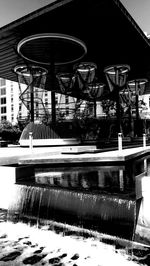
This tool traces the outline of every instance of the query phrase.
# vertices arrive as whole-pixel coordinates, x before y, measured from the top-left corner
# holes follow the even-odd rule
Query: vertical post
[[[55,98],[55,92],[53,91],[51,91],[51,105],[52,119],[52,123],[55,124],[56,120],[56,111]]]
[[[95,99],[94,101],[94,116],[96,119],[97,114],[96,107],[97,109],[97,104]]]
[[[131,105],[129,107],[129,117],[130,131],[130,137],[133,138],[134,136],[134,120],[132,116]]]
[[[139,93],[138,88],[139,90],[138,85],[138,81],[135,81],[135,86],[136,100],[136,104],[135,102],[136,108],[136,123],[135,132],[135,136],[138,136],[138,128],[139,114],[139,108],[138,104],[139,100]]]
[[[147,175],[148,170],[147,159],[144,159],[144,171]]]
[[[119,93],[119,89],[117,86],[116,91],[116,109],[117,115],[116,113],[117,121],[117,126],[118,132],[121,132],[121,119],[120,104],[120,98]]]
[[[33,146],[33,137],[32,132],[29,132],[29,147],[31,152],[32,152]]]
[[[50,64],[50,69],[51,85],[51,108],[52,120],[52,124],[55,124],[56,122],[56,110],[55,95],[55,67],[53,55],[52,56]]]
[[[146,134],[143,134],[143,146],[145,149],[146,145]]]
[[[122,151],[122,133],[118,133],[118,150],[121,151]]]
[[[136,94],[136,118],[137,122],[139,118],[139,114],[138,103],[138,94]]]
[[[34,79],[34,76],[32,68],[29,68],[30,74],[30,86],[29,84],[30,88],[30,95],[31,107],[30,111],[31,117],[31,122],[34,122],[34,87],[33,83]]]
[[[34,122],[34,91],[32,83],[30,86],[30,93],[31,107],[31,122]]]
[[[139,97],[138,96],[139,92],[138,89],[139,91],[138,85],[138,81],[135,81],[135,86],[136,100],[136,118],[137,122],[139,118],[139,114],[138,101]]]
[[[116,93],[115,98],[116,96],[116,109],[117,115],[116,113],[117,121],[117,125],[118,133],[121,132],[121,118],[120,105],[120,101],[119,88],[120,90],[119,85],[119,69],[116,68],[116,72],[115,79],[116,86],[115,87]]]

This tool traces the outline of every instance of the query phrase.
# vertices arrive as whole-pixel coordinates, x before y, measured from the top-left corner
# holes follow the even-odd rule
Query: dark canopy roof
[[[119,0],[57,0],[52,3],[28,15],[5,26],[0,29],[0,77],[8,79],[13,81],[17,81],[17,77],[13,70],[16,65],[30,63],[17,54],[17,46],[20,41],[30,35],[41,33],[58,33],[70,35],[82,40],[87,45],[87,54],[81,61],[91,61],[97,63],[97,76],[99,81],[105,82],[103,71],[106,66],[116,64],[126,64],[130,65],[131,69],[129,76],[130,79],[137,78],[149,78],[150,72],[150,64],[149,60],[150,56],[150,46],[147,38],[120,2]],[[56,68],[56,71],[67,71],[72,69],[72,64],[61,66]],[[46,84],[46,88],[49,89],[49,78]]]

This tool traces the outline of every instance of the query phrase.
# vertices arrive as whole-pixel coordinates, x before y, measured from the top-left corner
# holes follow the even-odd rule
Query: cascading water
[[[136,225],[137,221],[141,225],[146,224],[149,228],[149,214],[145,215],[143,211],[148,207],[148,201],[142,201],[139,187],[136,190],[135,178],[132,172],[132,168],[136,169],[130,165],[129,167],[115,166],[95,167],[63,169],[35,169],[35,178],[29,181],[25,180],[19,183],[9,185],[5,182],[0,188],[1,202],[3,198],[7,202],[2,202],[1,206],[9,206],[7,211],[0,211],[0,266],[7,265],[15,266],[32,265],[60,265],[65,266],[70,265],[87,266],[91,265],[96,266],[106,266],[113,264],[117,266],[124,265],[149,265],[149,259],[150,249],[148,245],[135,242],[135,234],[140,234]],[[141,169],[138,162],[139,171],[135,174],[141,174]],[[138,191],[138,200],[135,198]],[[6,221],[6,216],[10,221]],[[146,199],[149,199],[148,193]]]
[[[136,216],[136,202],[135,198],[125,191],[129,185],[126,181],[125,185],[124,183],[125,189],[118,185],[119,181],[119,172],[113,169],[113,174],[114,178],[113,183],[110,177],[110,169],[103,171],[100,168],[100,175],[97,170],[95,171],[83,170],[79,169],[77,174],[77,169],[72,171],[59,171],[47,169],[46,173],[42,168],[42,171],[35,174],[35,183],[29,184],[16,184],[15,186],[13,200],[10,202],[8,214],[9,219],[12,219],[18,215],[18,220],[28,219],[38,222],[51,220],[66,224],[69,224],[121,237],[129,239],[133,238]],[[110,193],[110,179],[113,190],[112,188],[113,193]]]

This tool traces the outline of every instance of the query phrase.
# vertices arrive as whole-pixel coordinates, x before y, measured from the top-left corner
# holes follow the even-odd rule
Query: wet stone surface
[[[21,255],[21,252],[16,251],[15,253],[15,251],[8,254],[9,255],[3,256],[0,260],[1,261],[12,261],[16,259],[17,257]]]
[[[36,227],[21,223],[17,223],[5,222],[5,220],[0,222],[0,266],[26,266],[24,265],[46,266],[50,265],[57,266],[106,266],[110,265],[121,266],[150,265],[150,250],[148,247],[132,246],[130,242],[128,246],[112,239],[95,236],[81,233],[78,231],[66,230],[66,235],[63,230],[56,230],[57,232],[50,230],[48,226],[41,226],[40,229]]]
[[[42,260],[46,255],[39,255],[41,256],[37,255],[33,255],[23,260],[23,264],[28,264],[33,265]]]

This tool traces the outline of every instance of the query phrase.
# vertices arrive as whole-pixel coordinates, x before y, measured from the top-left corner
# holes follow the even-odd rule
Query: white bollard
[[[148,168],[147,159],[144,159],[144,171],[146,175],[148,172]]]
[[[118,150],[121,151],[122,151],[122,133],[118,133]]]
[[[33,146],[33,137],[32,132],[29,132],[29,147],[32,152]]]
[[[146,145],[146,134],[143,134],[143,146],[145,149]]]

